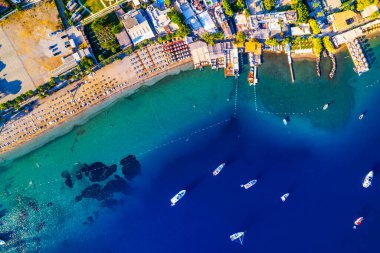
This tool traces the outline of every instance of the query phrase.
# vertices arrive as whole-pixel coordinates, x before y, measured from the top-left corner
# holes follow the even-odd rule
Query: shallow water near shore
[[[7,241],[4,251],[18,250],[49,252],[313,252],[378,252],[380,248],[377,238],[380,222],[380,205],[376,200],[380,197],[379,169],[380,109],[376,101],[380,93],[379,73],[380,69],[380,40],[372,40],[371,47],[375,60],[370,71],[358,78],[352,69],[353,65],[346,52],[339,54],[337,76],[332,81],[327,78],[329,63],[323,59],[322,78],[317,79],[313,61],[294,61],[296,82],[292,85],[286,57],[266,56],[264,64],[259,67],[259,83],[257,87],[249,87],[246,81],[247,65],[238,80],[224,79],[222,71],[190,71],[168,77],[151,87],[145,87],[135,94],[124,98],[67,134],[1,168],[0,179],[2,201],[0,211],[0,238]],[[116,171],[106,179],[93,181],[84,173],[78,179],[78,165],[95,163],[118,164]],[[96,184],[106,187],[116,174],[126,180],[122,187],[109,187],[112,197],[103,198],[105,192],[83,190]],[[135,155],[142,168],[126,176],[120,162],[129,155]],[[361,180],[370,169],[376,170],[373,186],[365,191],[361,186]],[[243,246],[230,242],[229,235],[239,231],[247,231]],[[174,207],[170,207],[170,198],[183,188],[187,190],[185,197]],[[226,161],[226,167],[216,178],[211,175],[213,168]],[[258,183],[246,192],[239,185],[258,178]],[[73,188],[69,188],[61,174],[66,169],[71,175]],[[356,231],[352,229],[353,221],[360,216],[366,217],[363,223]],[[291,192],[287,202],[281,203],[280,196],[286,192]],[[289,124],[284,126],[281,119],[290,116]],[[332,101],[327,111],[323,111],[321,106]],[[357,118],[364,111],[368,112],[361,122]],[[84,196],[79,202],[77,196]]]

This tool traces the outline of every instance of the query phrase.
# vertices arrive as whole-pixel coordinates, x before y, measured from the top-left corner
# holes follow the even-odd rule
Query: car
[[[65,35],[61,36],[61,39],[63,39],[67,37],[69,35]]]
[[[57,56],[57,55],[61,54],[61,51],[57,52],[56,51],[53,55],[53,56]]]
[[[47,35],[50,37],[51,37],[57,34],[57,32],[51,32],[51,33]]]
[[[68,48],[70,45],[69,44],[65,44],[65,48]]]
[[[51,52],[54,52],[58,50],[58,47],[55,47],[51,49]]]
[[[53,44],[55,45],[51,45],[49,46],[49,50],[50,50],[57,46],[57,44]]]
[[[63,32],[63,30],[59,29],[61,30],[57,30],[56,33],[57,34],[59,34]]]

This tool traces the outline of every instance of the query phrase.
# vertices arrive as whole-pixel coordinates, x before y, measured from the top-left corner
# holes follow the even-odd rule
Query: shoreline
[[[16,145],[6,150],[0,151],[0,164],[6,164],[43,146],[55,139],[68,133],[76,127],[84,124],[90,120],[99,113],[113,104],[121,98],[129,96],[137,92],[141,87],[148,86],[152,86],[167,76],[176,75],[183,71],[191,70],[193,66],[192,61],[185,61],[169,68],[157,74],[138,81],[98,101],[85,110],[80,111],[76,114],[59,123],[48,128],[35,135],[33,135]]]

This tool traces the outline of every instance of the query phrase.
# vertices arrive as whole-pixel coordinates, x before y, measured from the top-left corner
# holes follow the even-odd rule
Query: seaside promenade
[[[54,94],[42,100],[38,100],[39,104],[29,112],[20,112],[21,116],[16,115],[3,126],[0,133],[0,155],[12,150],[17,147],[33,140],[37,137],[79,115],[90,108],[101,103],[109,99],[115,95],[124,91],[133,91],[148,82],[160,79],[167,75],[169,71],[173,71],[193,61],[188,56],[176,62],[166,64],[165,68],[161,68],[156,71],[148,72],[142,76],[137,76],[131,62],[134,56],[132,55],[104,67],[96,72],[94,76],[88,76],[83,79],[60,90]]]

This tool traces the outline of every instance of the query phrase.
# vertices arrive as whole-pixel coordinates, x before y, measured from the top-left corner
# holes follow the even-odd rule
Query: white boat
[[[364,113],[363,113],[359,115],[358,119],[361,120],[364,118]]]
[[[242,245],[243,245],[243,243],[245,232],[239,232],[235,233],[231,235],[230,236],[231,241],[235,241]]]
[[[171,200],[171,206],[173,206],[186,194],[186,190],[182,190],[174,196]]]
[[[283,118],[283,122],[285,126],[288,124],[288,120],[285,118]]]
[[[240,185],[241,187],[247,190],[248,189],[257,183],[257,180],[255,179],[253,180],[252,180],[245,184]]]
[[[329,103],[328,103],[323,106],[323,110],[327,110],[329,106]]]
[[[1,246],[6,244],[6,242],[5,241],[0,239],[0,244]]]
[[[367,188],[371,186],[373,177],[374,176],[374,172],[372,171],[370,171],[366,176],[363,181],[363,184],[362,184],[364,188]]]
[[[282,203],[283,202],[285,202],[289,195],[289,193],[285,193],[285,194],[281,196]]]
[[[353,230],[354,229],[358,228],[356,227],[360,225],[361,225],[361,224],[364,219],[364,217],[361,217],[357,218],[354,222]]]
[[[213,175],[216,176],[221,172],[225,165],[225,163],[223,163],[217,167],[213,172]]]

